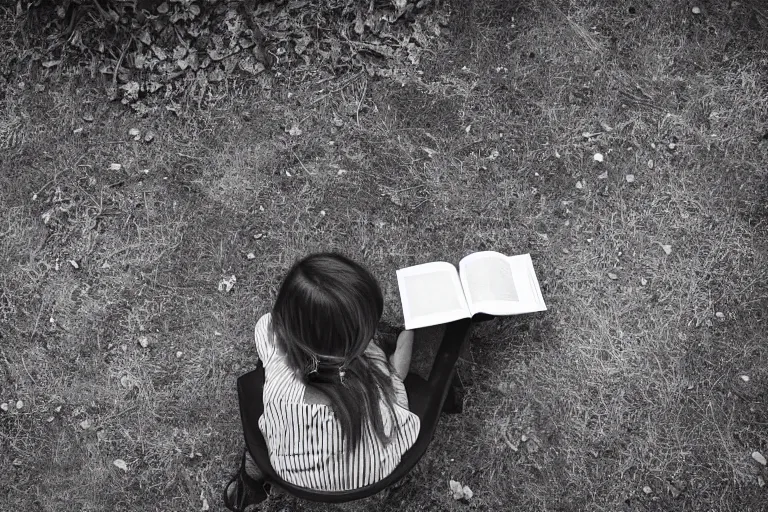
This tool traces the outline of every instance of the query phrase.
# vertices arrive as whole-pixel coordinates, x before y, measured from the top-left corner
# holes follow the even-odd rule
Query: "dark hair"
[[[300,376],[305,384],[313,387],[327,397],[335,416],[340,423],[344,437],[353,449],[361,441],[366,418],[370,420],[376,434],[385,443],[389,438],[385,431],[380,403],[383,398],[394,427],[394,392],[391,377],[364,353],[375,333],[383,311],[383,296],[377,281],[364,267],[340,254],[327,252],[309,255],[293,265],[282,282],[272,313],[271,324],[278,345],[286,354],[287,362]]]

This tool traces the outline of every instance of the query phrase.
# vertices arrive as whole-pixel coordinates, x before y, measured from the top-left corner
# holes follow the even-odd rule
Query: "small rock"
[[[604,161],[604,157],[603,154],[599,153],[595,153],[593,157],[594,160],[598,162],[602,162]]]
[[[751,456],[756,461],[760,464],[764,466],[766,466],[767,462],[765,457],[758,451],[754,451]]]
[[[111,163],[109,166],[109,170],[114,171],[119,171],[122,169],[122,165],[118,163]]]
[[[614,273],[609,272],[607,275],[611,280],[617,280],[618,278],[618,276]]]
[[[60,406],[58,406],[53,410],[57,413],[60,413],[62,408],[61,404]]]
[[[643,492],[646,494],[650,494],[652,493],[652,489],[648,486],[644,486],[643,488]]]
[[[80,268],[79,265],[76,260],[68,260],[68,261],[73,268],[77,270],[78,269]]]
[[[584,186],[582,182],[581,181],[577,181],[575,186],[576,186],[577,189],[583,189]]]
[[[608,173],[606,172],[602,172],[598,177],[598,179],[602,179],[601,180],[609,178],[608,177]]]
[[[75,135],[77,135],[83,132],[83,128],[81,127],[79,127],[75,129],[74,128],[73,133]]]
[[[715,313],[715,316],[719,319],[724,319],[725,315],[721,312],[719,311]]]
[[[140,136],[140,132],[139,129],[135,128],[131,128],[128,132],[129,136],[134,137],[137,141]]]
[[[20,467],[22,464],[22,462],[20,458],[16,458],[12,461],[12,465],[16,467]]]
[[[641,285],[642,286],[646,286],[648,282],[647,279],[643,278],[642,277],[640,281]]]
[[[113,461],[113,465],[122,470],[126,472],[129,470],[125,461],[121,459],[116,459]]]
[[[348,171],[344,169],[339,169],[337,172],[337,176],[341,176],[347,173]]]
[[[748,375],[741,375],[740,377],[742,381],[747,382],[749,382],[750,379]]]
[[[521,437],[521,441],[523,442],[527,442],[528,438],[526,435],[522,435]]]
[[[140,336],[138,340],[139,345],[143,348],[147,348],[149,345],[149,340],[147,336]]]
[[[82,429],[85,430],[89,429],[91,426],[91,422],[88,420],[90,419],[85,419],[79,424]]]
[[[681,491],[675,486],[671,484],[669,486],[669,490],[673,498],[677,498],[681,495]]]
[[[256,258],[256,255],[252,252],[251,252],[247,254],[247,258],[248,260],[252,260]]]
[[[222,334],[222,333],[218,331],[214,331],[214,335],[217,336],[221,336]]]
[[[50,423],[54,421],[54,416],[49,416],[46,420],[46,422]]]
[[[325,210],[321,210],[320,212],[320,216],[325,216],[326,214]]]
[[[9,404],[4,402],[0,404],[0,410],[7,412],[9,409]]]
[[[701,13],[701,9],[698,7],[693,7],[692,9],[692,13],[697,15]]]
[[[765,480],[761,477],[763,476],[758,476],[757,479],[758,486],[762,488],[763,487],[765,486]]]
[[[652,149],[656,149],[656,144],[654,143],[652,143],[650,144]]]
[[[177,351],[175,355],[177,359],[178,358],[181,358],[183,356],[183,352],[181,351]]]
[[[670,143],[669,142],[668,147],[670,150],[674,150],[676,148],[676,144],[674,143]]]
[[[24,407],[24,403],[22,400],[18,400],[15,405],[16,409],[19,410],[23,408]]]
[[[82,119],[87,122],[89,122],[89,123],[94,121],[94,117],[92,114],[88,113],[82,115]]]
[[[144,137],[144,141],[145,143],[149,143],[153,141],[155,137],[155,134],[152,132],[147,132]]]
[[[625,180],[629,183],[633,183],[635,180],[635,176],[632,174],[628,174],[625,176]]]
[[[261,239],[264,235],[263,233],[258,233],[253,236],[253,237],[256,241],[257,240]]]
[[[131,386],[131,382],[128,376],[127,375],[123,375],[120,379],[120,383],[123,388],[130,388]]]
[[[670,255],[672,251],[672,246],[667,244],[662,244],[662,248],[665,253],[665,254]]]
[[[651,159],[649,159],[647,163],[647,165],[649,169],[653,169],[654,165],[654,161]]]

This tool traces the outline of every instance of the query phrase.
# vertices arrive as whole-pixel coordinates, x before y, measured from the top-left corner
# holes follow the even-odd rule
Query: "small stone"
[[[130,388],[131,386],[131,382],[128,376],[127,375],[123,375],[120,379],[120,383],[123,388]]]
[[[765,457],[758,451],[754,451],[751,456],[756,461],[760,464],[764,466],[768,464]]]
[[[646,286],[648,282],[647,279],[643,278],[642,277],[640,281],[641,285],[642,286]]]
[[[68,261],[73,268],[77,270],[78,269],[80,268],[79,265],[76,260],[68,260]]]
[[[253,236],[253,237],[256,241],[257,240],[261,239],[264,235],[263,233],[258,233]]]
[[[23,408],[24,407],[24,403],[22,400],[18,400],[15,405],[16,409],[19,410]]]
[[[614,273],[609,272],[607,275],[612,280],[617,280],[618,278],[618,276]]]
[[[674,143],[669,143],[668,146],[669,149],[672,150],[676,149],[676,144]]]
[[[94,117],[92,114],[88,113],[82,115],[82,119],[87,122],[89,122],[89,123],[94,121]]]
[[[252,252],[251,252],[247,254],[247,258],[248,260],[252,260],[256,258],[256,255]]]
[[[85,430],[89,429],[91,427],[91,423],[89,419],[85,419],[79,424],[82,429]]]
[[[748,375],[741,375],[740,377],[742,381],[747,382],[749,382],[750,379]]]
[[[701,13],[701,9],[698,7],[693,7],[692,9],[692,13],[697,15]]]
[[[136,138],[140,136],[140,131],[136,128],[131,128],[128,132],[129,136]]]
[[[348,171],[344,169],[339,169],[337,172],[337,176],[341,176],[347,173]]]
[[[325,216],[326,214],[325,210],[321,210],[320,212],[320,216]]]
[[[648,486],[644,486],[643,488],[643,492],[646,494],[650,494],[652,493],[652,489]]]
[[[758,486],[762,488],[763,487],[765,486],[765,480],[761,477],[763,476],[758,476],[757,479]]]
[[[575,186],[576,186],[577,189],[583,189],[584,185],[583,185],[582,181],[577,181]]]
[[[75,129],[74,128],[73,133],[75,135],[77,135],[83,132],[83,128],[81,127],[79,127]]]
[[[7,412],[9,409],[9,404],[4,402],[0,404],[0,410]]]
[[[177,351],[175,354],[176,358],[181,358],[183,356],[183,352],[181,351]]]
[[[625,176],[625,180],[629,183],[633,183],[635,180],[635,176],[632,174],[628,174]]]
[[[656,149],[656,144],[654,143],[652,143],[650,144],[652,149]]]
[[[155,134],[152,132],[147,132],[144,137],[144,141],[145,143],[149,143],[153,141],[155,137]]]
[[[647,165],[649,169],[653,169],[654,165],[654,161],[651,159],[649,159],[647,163]]]
[[[724,319],[725,315],[721,312],[720,313],[719,311],[715,313],[715,316],[719,319]]]
[[[12,465],[16,467],[20,467],[22,464],[22,462],[20,458],[16,458],[12,461]]]
[[[122,169],[122,165],[118,163],[111,163],[109,166],[109,170],[114,171],[119,171]]]
[[[665,254],[670,255],[672,251],[672,246],[668,244],[662,244],[662,248],[665,253]]]
[[[54,416],[49,416],[46,420],[46,422],[50,423],[54,421]]]
[[[140,336],[138,340],[139,345],[143,348],[147,348],[149,345],[149,340],[147,336]]]
[[[122,470],[126,472],[129,470],[125,461],[121,459],[116,459],[113,461],[113,465]]]
[[[527,442],[528,441],[528,437],[527,436],[523,434],[521,437],[521,441],[523,442]]]
[[[53,410],[57,413],[60,413],[62,408],[61,404],[60,406],[58,406]]]
[[[214,331],[214,335],[217,336],[221,336],[222,334],[222,333],[218,331]]]
[[[602,162],[604,161],[604,157],[603,154],[599,153],[595,153],[593,157],[594,160],[598,162]]]
[[[603,180],[608,178],[608,173],[606,172],[604,172],[598,176],[598,179]]]

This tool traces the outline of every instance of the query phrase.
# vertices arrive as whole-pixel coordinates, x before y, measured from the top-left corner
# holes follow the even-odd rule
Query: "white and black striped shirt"
[[[295,485],[316,490],[337,491],[355,489],[377,482],[390,474],[400,461],[402,454],[413,445],[419,433],[420,419],[408,410],[408,399],[402,382],[396,375],[392,376],[397,402],[394,407],[396,423],[394,431],[391,419],[382,402],[382,415],[386,433],[391,435],[391,441],[385,444],[380,441],[369,421],[364,424],[362,440],[353,454],[347,458],[347,444],[343,437],[341,427],[330,406],[305,402],[306,387],[287,364],[285,357],[277,348],[269,328],[270,318],[268,314],[261,317],[255,327],[255,337],[258,354],[265,368],[264,409],[259,425],[268,447],[272,466],[283,479]],[[386,367],[386,355],[372,342],[365,353],[389,373]]]

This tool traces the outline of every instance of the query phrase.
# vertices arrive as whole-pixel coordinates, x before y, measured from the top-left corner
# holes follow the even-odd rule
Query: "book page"
[[[469,311],[456,268],[449,263],[441,262],[434,262],[401,269],[397,271],[397,276],[406,329],[412,329],[445,323],[470,316]]]
[[[495,315],[510,315],[546,310],[529,254],[509,257],[493,251],[484,251],[469,255],[460,261],[460,276],[470,310],[473,315],[480,312]]]

